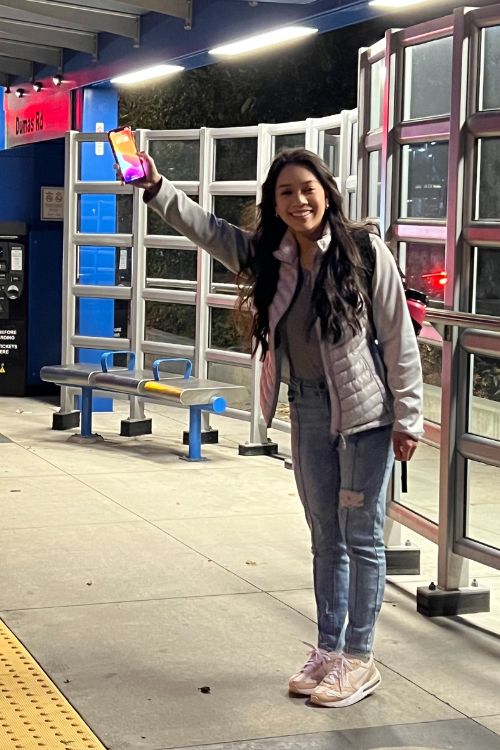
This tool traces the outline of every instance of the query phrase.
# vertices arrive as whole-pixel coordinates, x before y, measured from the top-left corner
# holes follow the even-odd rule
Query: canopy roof
[[[207,53],[212,47],[283,25],[302,24],[313,26],[322,32],[362,22],[384,12],[370,6],[367,0],[133,0],[0,0],[0,85],[16,84],[50,77],[56,73],[62,73],[66,84],[74,87],[106,80],[115,75],[158,63],[177,63],[189,68],[210,64],[216,60]],[[450,3],[445,0],[436,0],[432,4],[437,15],[449,9]],[[479,0],[478,5],[490,0]]]

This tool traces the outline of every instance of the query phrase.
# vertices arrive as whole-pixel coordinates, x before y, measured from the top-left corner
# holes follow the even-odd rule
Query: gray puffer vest
[[[370,333],[370,328],[366,316],[361,320],[362,332],[353,336],[348,330],[339,342],[333,344],[320,338],[321,353],[331,402],[331,434],[348,434],[392,423],[394,419],[391,396],[385,384],[385,368],[376,344]],[[298,258],[295,242],[286,236],[275,255],[281,262],[277,289],[269,310],[269,346],[263,365],[261,380],[260,399],[262,412],[267,425],[271,425],[277,405],[281,375],[281,351],[275,347],[276,331],[278,324],[292,302],[298,279]],[[329,244],[330,238],[326,235],[317,243],[323,251]]]

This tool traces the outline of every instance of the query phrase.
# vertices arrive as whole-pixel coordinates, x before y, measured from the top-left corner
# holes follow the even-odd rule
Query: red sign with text
[[[4,97],[6,148],[61,137],[71,128],[71,92],[61,92],[47,93],[27,91],[22,97],[17,97],[13,91]]]

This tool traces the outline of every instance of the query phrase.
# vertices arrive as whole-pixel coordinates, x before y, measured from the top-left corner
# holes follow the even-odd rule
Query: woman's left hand
[[[418,445],[418,440],[402,432],[393,431],[393,448],[396,460],[401,461],[409,461],[412,457]]]

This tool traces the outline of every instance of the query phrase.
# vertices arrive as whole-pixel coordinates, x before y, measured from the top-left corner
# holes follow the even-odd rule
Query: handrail
[[[479,315],[471,313],[459,312],[447,310],[440,310],[428,308],[426,315],[426,320],[433,323],[438,323],[445,325],[456,326],[462,328],[472,328],[486,330],[493,332],[500,332],[500,317],[493,316]]]

